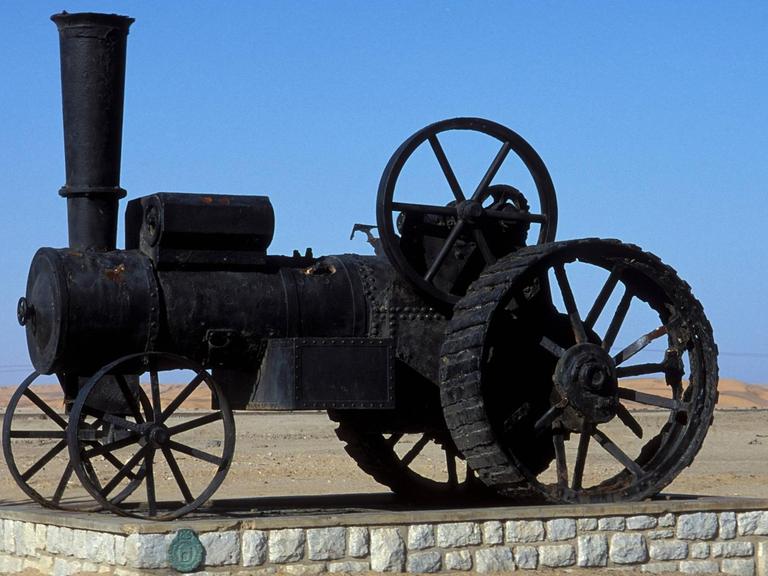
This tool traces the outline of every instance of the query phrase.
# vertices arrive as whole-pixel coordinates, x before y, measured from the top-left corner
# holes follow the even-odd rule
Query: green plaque
[[[170,566],[178,572],[192,572],[198,569],[202,565],[205,551],[197,536],[193,530],[187,529],[182,529],[177,532],[168,549],[168,557]]]

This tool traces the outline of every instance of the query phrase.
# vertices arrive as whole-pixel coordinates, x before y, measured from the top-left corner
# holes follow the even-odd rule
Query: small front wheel
[[[94,375],[81,390],[72,409],[67,435],[71,460],[76,474],[86,489],[102,507],[121,515],[157,520],[171,520],[196,509],[208,500],[224,480],[232,460],[235,438],[235,427],[233,414],[219,386],[203,367],[183,357],[164,353],[143,353],[123,357],[106,366]],[[185,384],[181,383],[189,373],[192,378]],[[167,382],[160,385],[161,374]],[[130,491],[130,497],[120,496]]]

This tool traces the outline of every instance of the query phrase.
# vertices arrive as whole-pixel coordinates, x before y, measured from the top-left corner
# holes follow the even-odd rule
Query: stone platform
[[[122,576],[175,573],[179,567],[200,574],[258,575],[280,573],[297,574],[375,572],[437,573],[471,571],[480,573],[562,568],[578,573],[600,567],[648,572],[719,573],[741,576],[768,576],[768,499],[694,498],[668,496],[640,503],[573,506],[498,506],[446,509],[405,507],[388,495],[367,495],[246,499],[214,502],[209,509],[178,521],[161,523],[126,519],[106,513],[85,514],[48,511],[30,503],[0,504],[0,574],[31,570],[59,576],[89,572]]]

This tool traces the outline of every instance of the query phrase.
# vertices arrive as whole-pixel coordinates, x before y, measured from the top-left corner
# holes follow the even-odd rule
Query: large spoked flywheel
[[[377,201],[377,222],[383,248],[392,265],[423,294],[437,303],[454,304],[486,267],[505,255],[525,245],[530,234],[537,244],[554,240],[557,221],[557,210],[554,186],[542,159],[524,139],[510,129],[491,121],[478,118],[455,118],[434,123],[416,132],[396,150],[385,169],[380,183]],[[479,168],[472,178],[456,169],[457,164],[467,164]]]
[[[602,502],[643,499],[660,491],[693,461],[710,426],[717,395],[717,351],[709,323],[688,285],[656,257],[619,241],[588,239],[528,247],[488,268],[458,303],[442,351],[441,377],[443,410],[455,443],[484,482],[501,493],[513,494],[526,485],[554,502]]]

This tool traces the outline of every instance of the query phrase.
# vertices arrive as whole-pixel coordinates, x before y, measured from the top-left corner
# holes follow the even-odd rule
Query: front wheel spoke
[[[483,232],[480,228],[474,228],[473,235],[478,248],[487,265],[491,265],[497,261],[491,250],[488,244],[485,236]]]
[[[567,487],[568,483],[568,474],[566,458],[564,437],[562,432],[557,432],[553,434],[553,441],[555,454],[557,475],[557,484],[562,487]]]
[[[202,372],[196,375],[178,394],[165,409],[162,413],[158,423],[163,423],[172,414],[176,411],[179,407],[189,396],[204,380],[206,375]]]
[[[439,270],[459,236],[463,229],[465,224],[465,220],[459,220],[454,226],[449,234],[440,250],[424,276],[424,281],[431,282]]]
[[[67,425],[66,421],[58,414],[45,402],[28,387],[22,394],[31,401],[43,412],[61,428],[65,429]]]
[[[618,387],[618,394],[619,398],[636,402],[642,404],[654,406],[671,410],[676,410],[680,408],[681,404],[678,400],[666,398],[658,395],[650,394],[641,392],[628,388]]]
[[[139,433],[142,431],[139,424],[132,422],[120,417],[113,414],[104,414],[101,419],[106,422],[120,429],[127,430]]]
[[[54,504],[58,505],[62,498],[71,477],[74,469],[71,461],[68,461],[65,467],[64,471],[60,480],[58,483],[51,500]]]
[[[539,344],[543,348],[549,352],[556,357],[560,358],[564,355],[566,350],[546,336],[543,336]]]
[[[512,222],[547,223],[547,216],[543,214],[539,214],[516,210],[502,210],[493,208],[489,208],[483,212],[483,216],[489,219]]]
[[[633,294],[626,288],[607,330],[602,345],[604,350],[609,351],[613,345],[628,312],[633,296]]]
[[[106,452],[100,455],[117,470],[120,470],[125,464],[120,460],[113,454],[110,452]],[[129,480],[134,480],[139,477],[130,471],[126,475]],[[97,446],[99,445],[95,442],[90,445]]]
[[[565,270],[564,265],[561,264],[554,267],[554,272],[571,324],[574,336],[577,343],[583,343],[587,342],[587,336],[585,328],[578,311],[574,296],[569,283]]]
[[[511,142],[505,141],[481,180],[472,196],[472,200],[478,201],[482,201],[488,187],[503,163],[511,149]]]
[[[643,435],[643,428],[637,420],[628,410],[623,404],[619,403],[617,407],[616,414],[622,423],[624,423],[633,433],[637,438],[642,439]]]
[[[410,464],[422,451],[429,441],[429,436],[425,433],[401,459],[400,466],[404,468],[410,465]]]
[[[89,450],[83,450],[83,457],[88,459],[126,447],[132,444],[135,444],[140,436],[137,434],[131,434],[125,438],[106,444],[100,444],[95,446]],[[86,441],[93,442],[93,438],[87,438]],[[77,437],[82,440],[79,436]]]
[[[64,430],[42,431],[11,430],[9,434],[10,438],[42,439],[57,439],[66,438],[66,433]]]
[[[224,459],[222,458],[195,448],[170,440],[167,445],[171,449],[183,453],[203,461],[220,466],[224,463]]]
[[[144,419],[141,414],[136,399],[131,392],[130,388],[125,378],[122,374],[116,374],[115,377],[118,383],[120,389],[129,407],[136,422],[143,423]]]
[[[160,395],[158,371],[154,368],[150,370],[150,382],[152,405],[152,412],[151,416],[153,421],[158,422],[161,417],[161,402]]]
[[[644,375],[659,373],[665,373],[666,367],[664,363],[645,363],[631,366],[621,366],[616,368],[616,374],[618,378],[623,378]]]
[[[168,428],[168,433],[171,435],[177,434],[212,423],[223,419],[223,413],[219,411],[220,412],[214,412]]]
[[[22,480],[27,481],[45,466],[68,445],[65,438],[63,438],[47,452],[25,472],[21,476]]]
[[[592,329],[608,301],[620,278],[621,273],[621,269],[618,265],[613,267],[606,281],[600,291],[585,320],[585,324],[588,329]]]
[[[431,134],[428,139],[429,143],[448,182],[454,196],[457,202],[461,202],[465,200],[465,196],[460,186],[452,168],[438,139],[436,134]]]
[[[186,503],[193,502],[194,498],[189,488],[177,462],[171,450],[163,446],[162,451],[164,456]]]
[[[644,470],[631,458],[625,453],[609,438],[602,431],[595,429],[592,433],[592,437],[612,456],[630,472],[634,476],[638,478],[644,474]]]
[[[115,476],[99,491],[104,498],[107,498],[110,492],[115,489],[118,485],[133,469],[145,456],[150,449],[150,445],[145,445],[138,450],[117,472]]]
[[[391,206],[393,211],[397,211],[401,212],[445,216],[457,217],[457,208],[454,206],[446,206],[428,205],[415,203],[397,202],[392,202]]]
[[[648,346],[651,342],[668,333],[668,329],[666,325],[662,325],[654,330],[640,337],[613,357],[614,361],[617,366],[621,364]]]
[[[153,460],[155,451],[154,447],[148,451],[144,461],[146,477],[146,491],[148,502],[149,516],[155,516],[157,512],[157,502],[155,488],[155,480],[154,475]]]

